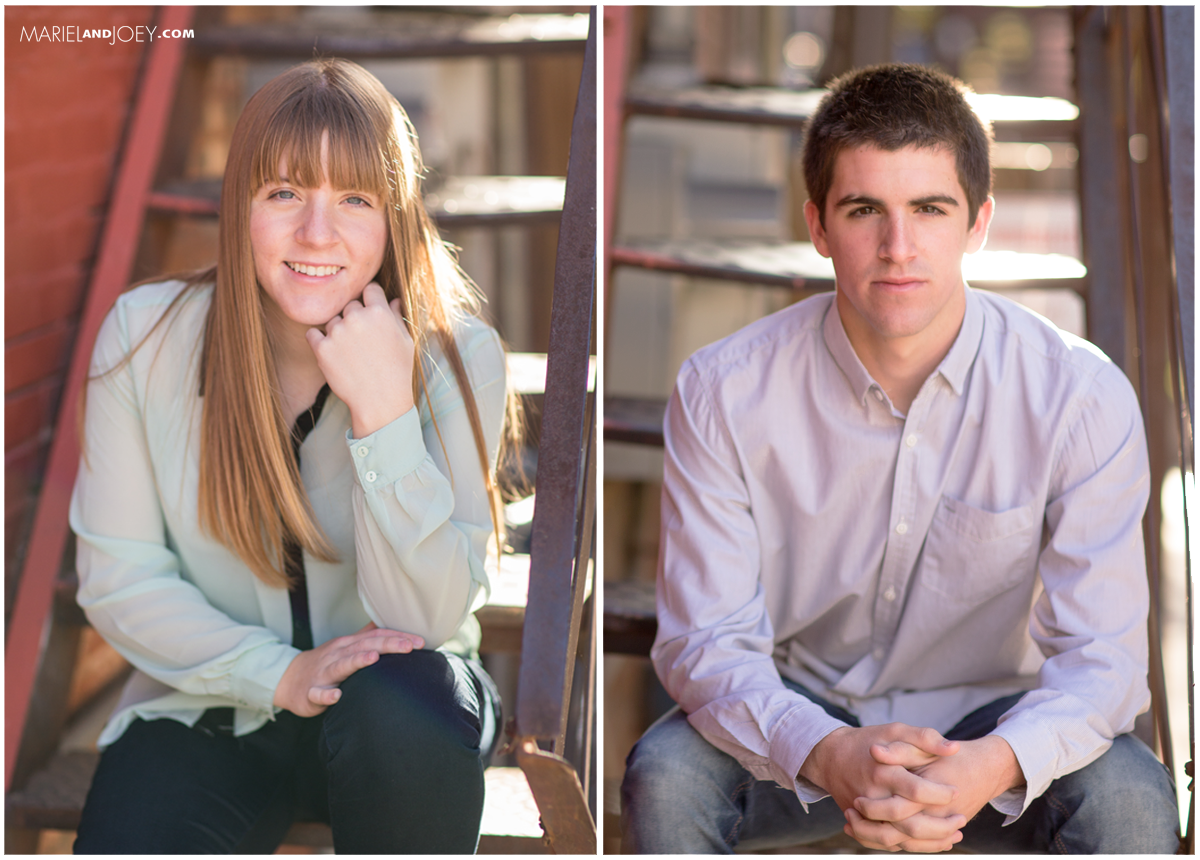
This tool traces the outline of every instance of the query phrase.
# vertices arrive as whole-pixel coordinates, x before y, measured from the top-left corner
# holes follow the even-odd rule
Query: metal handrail
[[[596,256],[596,14],[593,6],[572,129],[563,214],[559,232],[531,550],[530,583],[523,636],[514,733],[517,758],[530,783],[552,850],[561,853],[595,853],[595,828],[577,772],[561,755],[574,671],[595,514],[594,493],[595,420],[587,380],[595,306]],[[552,742],[555,752],[544,751],[538,742]]]

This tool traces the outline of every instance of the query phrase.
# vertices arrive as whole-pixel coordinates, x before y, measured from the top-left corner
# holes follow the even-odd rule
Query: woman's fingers
[[[301,653],[289,664],[277,688],[273,703],[301,716],[314,716],[340,700],[341,693],[337,686],[355,672],[378,661],[382,654],[405,654],[424,647],[424,640],[420,636],[399,631],[378,628],[374,623],[369,623],[356,633],[327,641],[318,647]]]
[[[336,657],[326,665],[318,675],[317,681],[319,686],[334,686],[341,683],[357,671],[378,661],[379,657],[379,651],[365,650],[354,652],[344,653]]]
[[[379,628],[372,622],[355,633],[330,642],[336,643],[335,647],[351,647],[356,643],[373,640],[392,639],[402,640],[411,644],[414,649],[424,648],[424,640],[420,635],[387,628]]]
[[[360,299],[352,300],[324,326],[324,337],[310,333],[307,338],[321,372],[331,389],[350,409],[352,435],[358,439],[365,438],[408,412],[414,405],[412,385],[415,357],[414,340],[407,326],[396,316],[380,286],[372,281],[364,289]]]
[[[364,307],[371,307],[379,305],[385,306],[388,304],[385,293],[380,285],[372,280],[364,289],[362,296],[362,303]]]
[[[336,687],[326,687],[314,686],[309,689],[308,698],[310,703],[323,709],[336,703],[341,698],[341,691]]]
[[[382,650],[388,653],[405,653],[422,648],[424,644],[423,639],[419,636],[388,630],[374,630],[367,634],[356,635],[354,643],[348,647],[359,649],[365,648]]]
[[[381,654],[406,654],[422,647],[424,643],[422,637],[401,632],[371,627],[363,629],[356,634],[326,643],[331,646],[325,656],[317,681],[319,685],[338,685],[355,672],[378,661]]]

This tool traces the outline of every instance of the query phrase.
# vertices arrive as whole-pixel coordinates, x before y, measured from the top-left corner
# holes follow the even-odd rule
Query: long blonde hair
[[[201,342],[200,381],[203,400],[200,441],[199,514],[201,528],[233,551],[267,585],[288,587],[283,548],[289,537],[318,560],[336,561],[334,550],[313,515],[292,451],[289,426],[279,398],[272,337],[255,271],[249,231],[250,200],[261,185],[276,178],[283,158],[292,181],[311,188],[322,184],[321,137],[329,133],[328,180],[336,187],[374,191],[387,205],[389,233],[382,266],[376,279],[389,299],[398,298],[416,345],[412,390],[416,404],[429,397],[421,360],[435,337],[455,376],[469,418],[491,508],[498,553],[503,545],[502,501],[488,453],[478,409],[452,330],[456,320],[479,311],[478,296],[425,213],[421,192],[422,164],[415,132],[402,107],[371,74],[353,62],[326,59],[294,67],[269,82],[250,99],[235,128],[222,189],[216,267],[182,276],[188,284],[125,359],[92,379],[120,370],[194,289],[216,282]],[[523,425],[519,400],[509,391],[500,456],[516,457]],[[79,411],[81,429],[86,400],[85,385]],[[518,459],[514,461],[518,480],[524,479]]]

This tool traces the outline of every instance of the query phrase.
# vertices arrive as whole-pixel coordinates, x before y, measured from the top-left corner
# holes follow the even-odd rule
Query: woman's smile
[[[345,267],[333,265],[322,265],[285,261],[285,264],[296,273],[310,277],[323,278],[329,277],[341,271]]]

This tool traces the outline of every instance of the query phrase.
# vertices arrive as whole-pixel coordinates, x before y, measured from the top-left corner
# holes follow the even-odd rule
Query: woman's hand
[[[401,315],[399,298],[388,303],[381,287],[372,281],[364,290],[361,303],[356,300],[350,302],[341,313],[326,324],[324,335],[318,328],[310,328],[305,335],[330,389],[350,408],[354,438],[363,438],[395,420],[413,407],[412,382],[414,355],[414,341]]]
[[[276,689],[273,704],[302,717],[316,716],[340,699],[341,693],[337,686],[355,672],[378,661],[382,653],[409,653],[424,646],[424,640],[420,636],[379,628],[372,622],[354,634],[331,640],[314,649],[301,652],[289,665]]]

